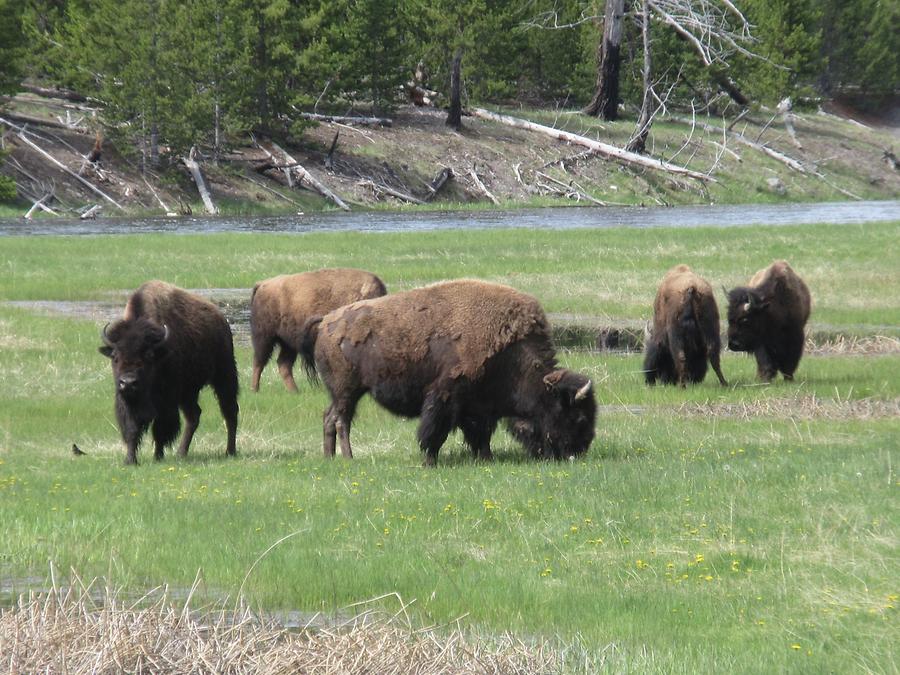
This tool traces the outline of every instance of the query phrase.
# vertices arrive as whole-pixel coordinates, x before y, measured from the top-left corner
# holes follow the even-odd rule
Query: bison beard
[[[452,429],[459,429],[476,459],[491,460],[490,439],[500,419],[513,418],[517,436],[535,454],[559,459],[585,452],[593,439],[596,408],[589,378],[557,367],[545,315],[534,299],[505,286],[467,280],[450,282],[350,305],[308,322],[301,352],[307,366],[317,369],[331,396],[331,405],[326,409],[323,421],[325,456],[334,457],[338,438],[343,456],[353,457],[348,434],[358,401],[367,392],[391,413],[420,419],[417,436],[427,465],[435,465],[438,452]]]
[[[756,273],[747,287],[739,287],[726,292],[729,304],[728,313],[729,350],[753,353],[756,359],[758,379],[771,382],[780,370],[786,380],[792,380],[802,355],[805,338],[804,328],[810,314],[811,298],[807,286],[785,261],[776,261],[771,266]]]
[[[704,279],[693,273],[687,265],[678,265],[668,272],[661,283],[654,304],[654,318],[653,329],[646,342],[644,368],[646,382],[652,386],[658,380],[665,384],[678,384],[683,387],[688,382],[695,383],[702,382],[706,375],[708,359],[722,386],[728,386],[720,367],[721,340],[719,334],[719,316],[711,286]]]
[[[186,455],[201,415],[198,399],[200,390],[208,384],[214,388],[227,429],[226,455],[234,455],[238,412],[238,381],[230,328],[219,310],[209,302],[163,282],[147,282],[129,299],[124,318],[102,332],[103,344],[98,350],[111,360],[116,389],[115,406],[116,418],[127,450],[126,464],[137,463],[137,451],[145,432],[151,428],[155,446],[154,458],[163,459],[165,448],[173,442],[180,428],[179,407],[185,416],[185,428],[178,451],[181,456]]]

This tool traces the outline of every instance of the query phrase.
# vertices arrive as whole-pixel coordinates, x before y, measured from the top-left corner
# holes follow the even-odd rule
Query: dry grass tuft
[[[822,341],[816,341],[812,339],[807,339],[805,349],[806,354],[823,355],[870,355],[891,354],[900,352],[900,339],[892,337],[879,335],[860,337],[841,335],[833,339]]]
[[[558,671],[557,654],[545,644],[528,645],[508,635],[485,642],[457,630],[414,629],[403,608],[395,615],[369,610],[339,624],[289,630],[273,620],[261,618],[246,608],[224,608],[199,612],[189,609],[191,595],[176,607],[166,589],[155,589],[134,603],[124,602],[119,594],[106,589],[97,600],[89,585],[63,589],[55,585],[49,592],[22,595],[14,607],[0,610],[0,669],[15,673],[265,673],[269,674],[404,673],[537,673]]]
[[[765,417],[799,420],[825,419],[832,420],[863,420],[881,418],[900,417],[900,398],[886,400],[869,398],[854,400],[844,400],[822,399],[813,394],[805,394],[792,397],[733,403],[684,403],[675,410],[679,414],[708,417],[724,417],[748,420],[752,418]]]

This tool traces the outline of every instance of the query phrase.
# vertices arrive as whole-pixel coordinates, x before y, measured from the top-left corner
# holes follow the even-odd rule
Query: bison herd
[[[534,457],[562,459],[585,453],[594,438],[596,407],[592,381],[584,375],[558,366],[546,315],[536,299],[505,285],[473,280],[448,281],[391,295],[376,275],[356,269],[330,269],[271,278],[255,284],[249,305],[253,359],[251,389],[257,392],[262,371],[278,346],[278,369],[287,389],[297,391],[292,369],[299,355],[308,375],[323,382],[331,401],[323,415],[324,455],[333,458],[338,442],[343,456],[352,457],[350,431],[357,403],[367,393],[392,414],[419,419],[417,435],[427,466],[435,465],[439,450],[452,430],[459,428],[475,459],[491,460],[490,439],[502,419],[512,434]],[[164,282],[150,280],[129,297],[122,319],[103,329],[100,351],[111,360],[115,389],[115,414],[126,450],[126,463],[135,464],[142,436],[150,428],[158,460],[174,440],[185,417],[178,453],[185,456],[200,420],[199,391],[208,384],[214,391],[227,427],[226,455],[234,455],[238,412],[238,377],[231,330],[221,311],[209,301]],[[677,265],[664,276],[655,299],[652,327],[646,341],[644,367],[645,381],[684,385],[703,381],[709,362],[722,386],[728,385],[720,367],[719,315],[711,285],[685,265]],[[748,286],[727,291],[728,349],[755,354],[760,380],[771,381],[779,371],[791,380],[800,360],[811,302],[808,288],[785,261],[777,261],[752,277]]]

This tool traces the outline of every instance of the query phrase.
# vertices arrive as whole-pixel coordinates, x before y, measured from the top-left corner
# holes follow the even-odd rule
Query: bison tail
[[[319,329],[323,316],[313,316],[306,321],[301,330],[299,345],[299,353],[301,357],[304,369],[310,381],[317,381],[318,378],[315,363],[314,353],[316,341],[318,337]]]

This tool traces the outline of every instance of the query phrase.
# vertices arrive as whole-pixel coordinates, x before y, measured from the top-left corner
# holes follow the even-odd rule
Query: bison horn
[[[108,321],[101,332],[101,338],[104,344],[109,347],[113,347],[114,346],[112,342],[108,336],[107,332],[109,325]]]
[[[586,384],[581,387],[576,393],[574,399],[576,401],[582,400],[586,398],[590,394],[592,387],[592,381],[588,380]]]
[[[169,329],[166,323],[163,326],[164,332],[163,336],[160,341],[159,344],[161,345],[166,343],[169,337]]]

